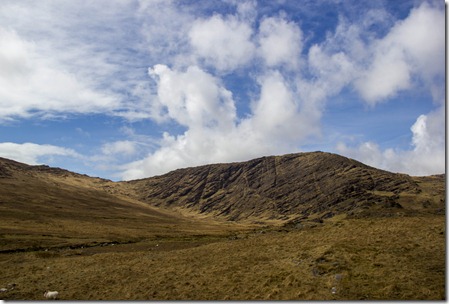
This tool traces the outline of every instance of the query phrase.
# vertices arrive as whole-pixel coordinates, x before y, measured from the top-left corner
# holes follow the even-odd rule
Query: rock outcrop
[[[400,204],[396,202],[397,194],[404,192],[414,193],[418,192],[418,185],[410,176],[379,170],[351,159],[334,154],[319,152],[311,152],[258,158],[247,162],[209,165],[176,170],[164,175],[128,182],[137,194],[139,199],[156,206],[184,208],[206,214],[224,217],[229,220],[240,220],[248,218],[280,219],[285,220],[299,217],[306,218],[311,216],[325,218],[341,213],[352,213],[375,206],[379,208],[401,208]]]

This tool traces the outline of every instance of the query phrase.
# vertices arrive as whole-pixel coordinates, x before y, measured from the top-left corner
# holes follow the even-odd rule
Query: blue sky
[[[228,0],[216,1],[120,0],[76,1],[16,1],[2,0],[0,7],[0,156],[31,164],[45,164],[62,167],[76,172],[117,180],[126,180],[157,175],[179,168],[212,163],[243,161],[262,156],[318,150],[341,154],[382,169],[414,175],[438,174],[445,171],[445,7],[442,1],[395,0],[363,1],[314,0],[244,1]]]

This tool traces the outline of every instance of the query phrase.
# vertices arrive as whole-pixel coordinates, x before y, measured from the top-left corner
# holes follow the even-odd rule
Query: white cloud
[[[142,159],[123,166],[125,179],[141,177],[164,173],[175,168],[218,162],[238,161],[258,156],[296,151],[312,136],[321,137],[320,120],[330,98],[339,93],[346,87],[353,85],[370,104],[392,97],[397,91],[413,88],[413,79],[425,66],[417,64],[421,59],[436,55],[436,51],[415,51],[416,55],[410,55],[410,49],[417,50],[406,38],[396,39],[403,31],[423,22],[417,15],[435,13],[429,6],[421,5],[406,20],[396,23],[384,38],[363,37],[366,28],[381,20],[385,12],[380,10],[369,14],[371,19],[363,24],[351,24],[341,17],[335,33],[327,35],[325,41],[311,46],[306,56],[302,56],[302,32],[296,24],[287,21],[282,17],[266,17],[260,22],[259,32],[253,33],[246,22],[237,16],[228,16],[215,15],[209,18],[195,21],[189,33],[189,38],[195,54],[205,61],[183,68],[170,68],[165,65],[156,65],[148,71],[157,85],[157,102],[153,105],[158,111],[158,121],[172,119],[188,129],[180,135],[164,133],[158,148]],[[439,123],[429,113],[426,120],[426,132],[416,126],[413,130],[414,134],[413,151],[382,150],[373,142],[368,142],[355,149],[340,143],[337,150],[346,155],[352,155],[383,168],[407,172],[406,162],[397,160],[404,156],[418,168],[419,157],[433,153],[440,155],[441,150],[438,145],[424,144],[424,138],[434,138],[435,129],[430,127]],[[252,75],[260,89],[259,95],[253,98],[250,108],[251,113],[239,118],[232,93],[224,87],[219,78],[201,67],[215,66],[219,74],[224,71],[228,72],[250,63],[256,55],[263,57],[265,66]],[[427,163],[415,172],[430,172],[433,164]],[[294,74],[285,73],[285,67],[297,67],[301,64]],[[442,69],[429,69],[429,75],[438,74]],[[432,147],[424,154],[423,146]],[[257,40],[258,44],[253,44],[251,39]],[[424,77],[429,80],[434,76]],[[240,26],[244,31],[238,32]]]
[[[71,113],[103,113],[109,115],[121,116],[134,120],[151,117],[151,112],[140,99],[151,97],[151,92],[145,84],[148,80],[145,65],[141,63],[142,57],[138,38],[139,32],[128,35],[140,22],[133,2],[83,1],[75,3],[70,1],[54,2],[45,0],[39,3],[32,1],[7,1],[0,2],[0,39],[2,47],[0,51],[0,63],[2,67],[0,74],[0,121],[23,117],[36,116],[44,117],[57,115],[66,116]]]
[[[383,38],[369,40],[365,46],[363,42],[358,43],[367,51],[365,56],[360,56],[355,71],[354,86],[369,105],[373,106],[380,102],[386,102],[400,92],[404,90],[416,90],[427,89],[432,95],[434,101],[438,108],[427,114],[420,115],[411,127],[412,136],[411,149],[407,150],[402,150],[391,148],[382,149],[372,140],[355,147],[349,147],[343,143],[339,143],[336,148],[339,153],[352,157],[373,166],[392,171],[406,173],[413,175],[423,175],[443,173],[445,169],[445,127],[444,117],[445,113],[444,98],[444,51],[445,47],[444,34],[444,11],[424,2],[412,10],[406,19],[396,22],[389,32]]]
[[[162,111],[166,110],[166,115],[180,124],[191,128],[208,127],[213,127],[226,128],[231,126],[236,116],[236,112],[232,98],[232,93],[220,85],[220,81],[196,66],[188,67],[184,73],[171,70],[171,69],[164,65],[157,65],[153,68],[149,69],[149,73],[158,83],[158,93],[159,101],[162,106]]]
[[[336,148],[337,152],[348,157],[358,160],[366,164],[377,168],[395,172],[399,170],[395,167],[390,166],[394,164],[396,159],[397,159],[396,154],[392,149],[386,149],[383,153],[377,144],[371,141],[362,143],[356,147],[349,147],[345,144],[341,142],[337,144]]]
[[[263,19],[259,27],[259,45],[260,43],[259,51],[260,55],[264,60],[267,66],[271,67],[283,64],[289,68],[294,69],[298,67],[298,59],[302,50],[302,32],[296,24],[288,21],[280,17],[270,17]]]
[[[253,58],[255,47],[251,40],[253,33],[252,28],[246,23],[231,15],[224,17],[220,15],[214,15],[207,19],[200,19],[195,21],[189,33],[190,42],[195,52],[200,58],[204,58],[206,64],[223,71],[229,71],[244,66],[247,62]]]
[[[181,166],[194,165],[216,161],[223,157],[223,161],[233,157],[229,155],[228,140],[222,140],[235,132],[237,122],[235,105],[230,92],[223,87],[219,80],[196,66],[189,67],[183,72],[171,69],[164,65],[157,65],[148,71],[157,83],[158,100],[164,118],[174,120],[188,129],[183,135],[172,135],[166,132],[161,140],[159,149],[143,159],[124,166],[125,170],[124,177],[128,179],[163,173]]]
[[[408,18],[396,25],[385,39],[387,45],[399,43],[406,55],[411,57],[411,62],[412,68],[423,74],[422,77],[431,79],[436,74],[441,74],[442,70],[441,66],[444,65],[445,43],[445,15],[443,11],[435,8],[425,2],[418,7],[412,10]]]
[[[287,80],[277,71],[270,71],[259,79],[260,95],[253,101],[250,116],[238,119],[236,115],[235,103],[230,92],[224,88],[218,79],[196,67],[190,67],[184,72],[176,71],[162,65],[158,65],[149,71],[158,83],[158,93],[159,101],[165,108],[167,117],[185,126],[187,130],[183,134],[175,135],[166,132],[160,142],[159,148],[143,159],[123,165],[123,179],[134,179],[164,173],[177,168],[219,162],[241,161],[264,155],[286,153],[298,147],[298,142],[311,135],[317,133],[319,120],[302,108],[296,101],[297,95]]]
[[[187,6],[183,6],[183,9],[180,9],[179,3],[171,0],[153,1],[139,0],[136,15],[140,23],[138,30],[142,38],[142,47],[149,55],[145,60],[155,63],[161,63],[179,66],[190,65],[192,60],[189,51],[189,31],[195,19],[194,11]]]
[[[113,155],[117,154],[128,155],[126,156],[132,155],[136,153],[136,143],[128,140],[122,140],[104,144],[101,149],[103,154],[108,155]]]
[[[358,160],[372,166],[394,172],[399,172],[414,175],[423,175],[440,174],[445,172],[445,132],[444,128],[445,110],[443,106],[426,115],[420,115],[411,127],[412,137],[412,150],[396,150],[389,148],[383,151],[377,144],[371,141],[362,143],[357,147],[348,147],[345,143],[340,143],[336,146],[336,150],[340,153]]]
[[[257,1],[255,0],[241,1],[243,0],[236,0],[234,1],[230,1],[232,4],[233,2],[236,7],[237,13],[240,18],[244,20],[248,20],[249,21],[254,20],[257,15]]]
[[[23,40],[14,32],[0,27],[0,42],[4,47],[0,52],[0,65],[7,67],[0,72],[0,119],[29,116],[33,113],[46,112],[50,113],[59,112],[85,113],[109,110],[117,107],[117,100],[110,96],[96,92],[72,74],[58,68],[56,64],[49,59],[38,54],[33,43]]]
[[[252,1],[227,0],[220,4],[228,9],[209,15],[213,5],[160,0],[146,1],[45,1],[15,1],[3,0],[0,6],[0,120],[37,116],[44,118],[54,115],[101,113],[111,116],[120,116],[131,122],[150,119],[161,127],[157,132],[168,131],[159,139],[138,138],[131,132],[125,139],[93,148],[95,157],[105,164],[117,164],[140,157],[138,161],[125,164],[122,169],[126,178],[142,177],[166,172],[179,167],[208,163],[243,160],[264,155],[298,151],[312,136],[325,142],[327,134],[320,134],[322,114],[334,97],[346,88],[353,89],[372,107],[381,102],[388,102],[402,90],[430,90],[438,107],[444,100],[444,12],[423,1],[406,19],[396,22],[384,9],[369,10],[355,22],[340,15],[335,31],[318,38],[305,27],[301,28],[289,12],[272,11],[272,6]],[[382,150],[374,139],[353,149],[341,143],[340,149],[385,167],[407,171],[407,162],[425,173],[441,167],[441,131],[445,123],[439,110],[419,117],[412,129],[413,138],[410,151]],[[236,73],[245,83],[225,87],[225,83],[235,81],[232,73]],[[312,1],[300,5],[317,15],[316,6]],[[252,92],[244,91],[249,82]],[[251,101],[249,111],[243,103]],[[319,38],[309,47],[309,40]],[[178,125],[175,132],[169,127]],[[245,107],[245,115],[239,110]]]
[[[342,88],[349,84],[353,81],[354,75],[356,71],[352,58],[348,57],[344,52],[331,52],[324,47],[318,45],[314,45],[309,49],[308,58],[309,70],[314,76],[310,82],[310,83],[314,84],[318,92],[310,92],[315,95],[319,94],[322,98],[312,98],[316,101],[322,101],[319,99],[324,99],[340,92]]]
[[[395,48],[390,48],[384,53],[378,53],[374,63],[370,70],[356,83],[358,89],[361,93],[363,98],[369,103],[373,105],[380,100],[394,96],[398,91],[408,89],[411,85],[410,81],[411,75],[409,65],[405,62],[403,52]]]
[[[265,139],[262,134],[251,128],[250,124],[243,123],[228,130],[204,128],[190,129],[180,135],[171,135],[165,132],[158,149],[142,159],[122,166],[122,178],[126,180],[146,177],[166,173],[174,169],[213,163],[249,160],[261,155],[273,154],[280,147],[277,147]]]
[[[52,145],[42,145],[31,143],[26,143],[20,144],[9,142],[0,143],[0,157],[2,157],[14,160],[32,165],[42,164],[41,159],[47,159],[54,156],[64,156],[76,158],[80,158],[80,155],[71,149],[56,146]]]
[[[445,120],[445,107],[441,106],[436,110],[426,115],[420,115],[414,124],[411,128],[413,134],[412,143],[414,147],[414,151],[417,153],[428,155],[432,154],[433,151],[444,152],[445,144],[445,129],[441,126],[444,126]],[[442,161],[441,154],[439,160]]]
[[[374,58],[368,69],[361,73],[361,77],[355,82],[355,86],[362,96],[369,104],[373,105],[395,95],[395,94],[412,86],[412,77],[416,76],[422,80],[430,90],[436,78],[441,78],[443,74],[445,41],[444,26],[445,19],[444,12],[431,6],[425,2],[418,7],[412,10],[410,14],[405,20],[397,22],[386,36],[372,43],[371,50],[368,55]]]
[[[259,133],[275,145],[283,145],[283,142],[298,142],[305,137],[313,132],[314,126],[304,113],[301,113],[294,92],[289,86],[287,82],[278,71],[274,71],[261,78],[260,83],[261,89],[260,98],[253,104],[252,111],[252,116],[250,120],[253,129]]]

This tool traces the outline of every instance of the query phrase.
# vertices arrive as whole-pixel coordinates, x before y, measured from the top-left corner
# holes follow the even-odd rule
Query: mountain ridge
[[[35,178],[43,174],[54,182],[79,186],[83,188],[100,190],[120,198],[129,198],[156,208],[170,209],[203,217],[209,217],[231,221],[241,221],[260,222],[267,221],[296,222],[306,220],[320,221],[342,214],[346,216],[389,216],[417,212],[419,205],[426,205],[426,212],[443,212],[444,190],[440,189],[433,198],[423,194],[422,184],[435,182],[444,183],[444,175],[429,177],[414,177],[404,174],[390,172],[372,167],[355,160],[336,154],[317,151],[313,152],[294,153],[276,156],[266,156],[242,162],[210,164],[194,167],[178,169],[162,175],[129,181],[115,182],[105,179],[80,174],[59,168],[53,168],[45,165],[31,166],[0,157],[0,178],[12,178],[18,171]]]
[[[341,156],[318,152],[258,158],[247,162],[202,166],[177,170],[161,176],[127,182],[114,182],[45,166],[30,166],[0,158],[0,259],[2,269],[0,297],[5,300],[41,300],[45,290],[58,290],[61,300],[217,300],[227,299],[246,300],[335,300],[368,299],[372,300],[445,299],[445,235],[445,175],[416,177],[379,170]]]
[[[336,214],[345,213],[352,215],[373,207],[380,212],[387,210],[402,209],[400,193],[406,194],[409,198],[418,195],[421,190],[415,178],[405,174],[393,173],[375,168],[349,158],[335,154],[317,151],[317,152],[296,153],[279,156],[267,156],[244,162],[225,163],[178,169],[163,175],[126,182],[137,195],[138,199],[159,207],[189,209],[201,214],[207,214],[225,218],[232,221],[250,218],[258,218],[282,220],[292,220],[300,217],[321,219],[331,217]]]

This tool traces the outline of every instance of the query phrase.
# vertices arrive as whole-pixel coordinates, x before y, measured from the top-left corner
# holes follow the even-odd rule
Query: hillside
[[[0,158],[0,264],[2,271],[0,278],[0,300],[45,300],[43,293],[48,290],[57,290],[61,300],[353,300],[444,300],[446,296],[445,277],[446,262],[445,176],[412,177],[379,170],[339,155],[317,152],[262,158],[246,162],[210,165],[177,170],[161,176],[127,182],[114,182],[45,166],[31,166]]]
[[[179,208],[206,215],[211,215],[233,221],[250,219],[254,221],[271,220],[292,221],[302,219],[311,219],[320,220],[332,217],[337,214],[344,214],[352,216],[379,216],[398,213],[407,214],[422,210],[421,205],[426,201],[428,212],[441,212],[444,208],[444,187],[433,197],[429,198],[421,195],[423,189],[420,179],[401,174],[396,174],[370,167],[354,160],[334,154],[319,152],[264,157],[246,162],[225,164],[217,164],[177,170],[161,176],[128,182],[139,199],[155,206],[170,208]],[[444,186],[444,176],[441,176],[439,182]]]
[[[90,177],[62,169],[45,166],[31,166],[5,159],[0,159],[0,252],[29,251],[53,248],[69,248],[94,247],[106,243],[133,243],[144,240],[152,240],[159,236],[169,236],[182,237],[194,235],[216,235],[226,234],[234,229],[223,224],[218,225],[213,222],[195,220],[186,218],[174,212],[159,210],[144,203],[132,199],[124,194],[120,195],[121,189],[116,183],[103,179]],[[103,189],[116,189],[112,195]]]

